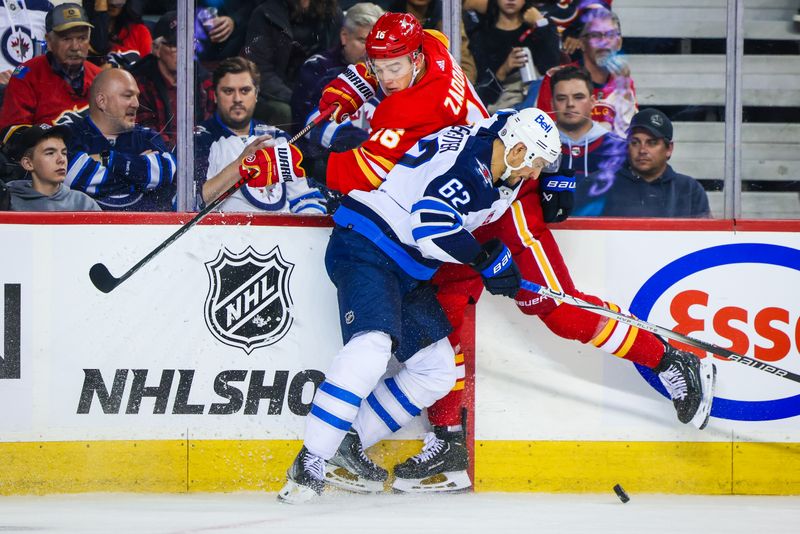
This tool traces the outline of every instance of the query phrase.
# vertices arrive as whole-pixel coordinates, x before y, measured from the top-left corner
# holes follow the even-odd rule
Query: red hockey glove
[[[240,176],[245,179],[250,178],[246,185],[253,187],[268,187],[277,183],[294,181],[307,175],[305,171],[300,165],[304,157],[298,148],[290,144],[282,144],[277,146],[260,149],[253,154],[243,159],[239,167]]]
[[[340,123],[358,110],[364,103],[375,95],[377,88],[377,81],[369,72],[363,62],[355,65],[350,65],[336,78],[327,84],[322,93],[319,105],[321,112],[333,106],[337,108],[330,117],[338,123]]]

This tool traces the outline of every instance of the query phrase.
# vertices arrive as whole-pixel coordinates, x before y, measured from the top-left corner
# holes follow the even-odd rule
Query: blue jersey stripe
[[[368,404],[383,421],[392,432],[398,431],[401,427],[380,404],[372,392],[367,398]]]
[[[362,399],[353,393],[349,391],[334,385],[326,381],[324,381],[319,388],[322,391],[332,396],[356,407],[359,407]]]
[[[408,274],[418,280],[426,280],[430,279],[442,262],[423,258],[418,251],[404,245],[394,238],[394,233],[387,227],[382,229],[375,222],[364,215],[355,211],[345,204],[347,200],[353,200],[347,196],[342,204],[334,214],[333,218],[337,225],[351,228],[370,240],[380,249],[391,258]]]
[[[351,426],[351,422],[349,422],[336,416],[314,404],[311,409],[310,413],[329,425],[341,430],[348,431]]]
[[[389,377],[384,381],[387,387],[406,411],[411,415],[415,417],[421,414],[421,409],[415,406],[400,389],[395,380],[394,377]]]
[[[413,204],[411,210],[412,212],[423,211],[430,211],[450,214],[461,226],[463,222],[461,214],[445,202],[427,197]]]

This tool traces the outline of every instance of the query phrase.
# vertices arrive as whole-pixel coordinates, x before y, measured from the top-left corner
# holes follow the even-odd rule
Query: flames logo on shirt
[[[292,326],[293,318],[291,311],[292,301],[289,289],[289,279],[294,266],[283,258],[278,245],[264,256],[251,247],[236,255],[224,247],[214,260],[205,263],[209,278],[209,289],[205,304],[205,317],[206,325],[214,336],[225,344],[242,348],[248,355],[256,348],[271,345],[283,338]]]

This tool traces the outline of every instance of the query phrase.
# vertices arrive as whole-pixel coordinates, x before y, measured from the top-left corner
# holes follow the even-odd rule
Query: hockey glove
[[[566,170],[559,174],[544,176],[540,177],[540,199],[544,222],[550,223],[555,222],[561,222],[568,218],[574,204],[574,193],[576,185],[574,174],[574,170]]]
[[[484,285],[491,294],[502,295],[513,298],[520,291],[521,275],[508,248],[499,239],[492,239],[481,246],[482,250],[470,266],[482,275]]]
[[[300,165],[302,161],[302,153],[292,144],[282,144],[277,146],[260,149],[253,154],[243,159],[239,167],[239,175],[248,182],[249,187],[266,187],[283,182],[290,182],[306,176],[305,170]]]
[[[330,117],[338,123],[341,123],[358,110],[364,103],[375,95],[377,87],[377,81],[369,72],[363,62],[355,65],[350,65],[336,78],[329,82],[323,90],[319,105],[320,110],[326,110],[332,107],[336,108]]]

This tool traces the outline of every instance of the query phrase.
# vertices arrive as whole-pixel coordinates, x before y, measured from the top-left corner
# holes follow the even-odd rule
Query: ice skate
[[[694,354],[677,349],[667,344],[661,363],[654,369],[673,401],[679,421],[685,424],[690,423],[699,429],[704,429],[708,422],[713,401],[716,376],[716,369],[710,358],[700,359]]]
[[[467,472],[469,462],[464,433],[460,431],[452,432],[447,431],[446,427],[434,427],[434,432],[426,434],[422,452],[410,458],[394,467],[395,481],[392,486],[395,491],[409,493],[462,492],[468,490],[472,485]]]
[[[388,477],[388,472],[370,460],[364,451],[358,434],[351,429],[345,436],[336,453],[328,462],[325,473],[325,479],[328,484],[339,488],[358,493],[373,493],[382,492],[384,488],[384,483]]]
[[[312,454],[303,446],[287,472],[287,482],[278,494],[278,501],[290,504],[299,504],[311,501],[319,496],[324,488],[324,480],[325,460]]]

